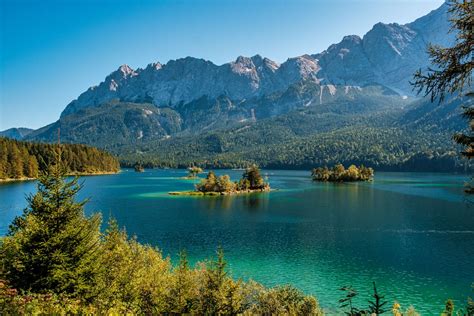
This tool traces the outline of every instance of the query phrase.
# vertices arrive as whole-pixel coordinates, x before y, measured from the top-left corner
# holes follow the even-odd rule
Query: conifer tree
[[[28,206],[20,217],[16,218],[10,227],[8,235],[4,238],[0,248],[0,264],[2,268],[2,278],[8,279],[13,287],[21,290],[37,292],[49,292],[87,295],[93,286],[97,265],[97,258],[100,245],[100,233],[99,228],[101,220],[99,215],[85,217],[83,207],[85,202],[76,202],[74,199],[81,188],[77,178],[70,181],[65,181],[65,171],[58,163],[39,177],[37,187],[37,193],[28,197]]]
[[[474,126],[474,106],[473,101],[474,95],[472,90],[474,61],[474,6],[472,0],[448,0],[451,28],[451,32],[456,32],[456,41],[452,47],[442,47],[433,45],[429,45],[428,50],[433,66],[423,73],[421,69],[415,73],[413,85],[416,90],[426,96],[430,96],[432,101],[438,99],[440,103],[445,98],[447,94],[465,94],[468,103],[463,106],[464,112],[464,117],[468,119],[471,131],[472,133]],[[474,157],[474,135],[468,135],[460,133],[453,136],[455,142],[467,148],[461,154],[469,159]],[[474,189],[471,185],[466,191],[467,193],[474,194]]]
[[[192,281],[193,281],[191,276],[192,272],[190,269],[186,251],[182,250],[179,255],[179,261],[178,265],[174,270],[174,281],[171,288],[169,297],[170,303],[170,310],[174,313],[181,314],[186,313],[190,313],[192,308],[193,302],[193,286]]]
[[[225,281],[227,277],[227,272],[224,270],[227,264],[224,258],[224,254],[223,250],[220,246],[217,251],[217,259],[210,262],[207,268],[206,274],[205,283],[202,289],[201,298],[201,312],[204,314],[213,314],[211,315],[219,314],[222,306],[223,298],[223,286]]]
[[[250,166],[252,167],[247,168],[242,177],[243,181],[247,180],[250,186],[250,189],[260,189],[264,187],[265,183],[263,178],[260,173],[260,169],[255,165]]]

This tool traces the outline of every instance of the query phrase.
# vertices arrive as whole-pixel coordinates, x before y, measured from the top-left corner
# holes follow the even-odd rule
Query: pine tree
[[[178,266],[174,270],[174,278],[175,280],[172,285],[170,292],[170,308],[173,313],[181,314],[186,313],[190,313],[192,308],[193,299],[192,298],[193,294],[191,273],[192,273],[190,269],[186,251],[182,250],[179,255],[179,262]]]
[[[95,274],[97,270],[97,258],[100,245],[100,233],[99,228],[101,220],[99,215],[86,217],[83,210],[84,202],[77,203],[73,200],[81,187],[76,178],[68,182],[64,180],[65,172],[58,164],[52,167],[38,179],[37,193],[28,197],[28,205],[22,216],[16,218],[10,227],[8,235],[3,239],[0,250],[0,264],[3,269],[3,278],[8,279],[13,287],[21,290],[37,292],[50,292],[87,295],[93,286]]]
[[[450,299],[448,299],[445,304],[445,308],[442,314],[440,315],[445,316],[452,316],[454,312],[454,302]]]
[[[250,166],[252,167],[247,168],[242,177],[242,179],[247,180],[249,180],[248,181],[250,185],[250,189],[260,189],[264,188],[265,184],[264,180],[260,173],[260,169],[255,165]]]
[[[379,314],[385,313],[385,311],[384,307],[387,303],[387,301],[384,301],[384,295],[380,295],[377,290],[375,283],[374,281],[373,283],[373,288],[374,292],[372,296],[374,299],[373,301],[369,301],[369,310],[370,314],[381,315]]]
[[[456,32],[456,39],[455,44],[451,47],[446,48],[432,45],[428,46],[428,52],[430,56],[434,67],[430,68],[425,74],[420,69],[415,73],[413,85],[416,90],[426,96],[430,95],[432,101],[439,99],[439,103],[445,98],[446,94],[465,93],[469,103],[463,107],[464,111],[464,116],[469,120],[471,131],[473,131],[474,125],[474,106],[472,102],[474,95],[471,91],[465,91],[472,88],[474,61],[474,29],[473,25],[474,7],[472,0],[448,0],[451,26],[451,32]],[[474,157],[474,135],[467,135],[460,133],[453,136],[455,142],[467,148],[461,154],[469,159]],[[474,189],[471,185],[465,192],[474,194]]]
[[[227,264],[224,258],[224,254],[223,250],[220,246],[217,251],[217,260],[212,260],[209,264],[207,268],[206,274],[205,283],[202,289],[201,298],[201,312],[204,314],[213,314],[211,315],[219,314],[222,307],[223,297],[223,286],[225,281],[227,277],[227,272],[224,270]]]

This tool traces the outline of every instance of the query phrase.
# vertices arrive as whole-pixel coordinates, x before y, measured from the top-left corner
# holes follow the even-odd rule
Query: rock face
[[[346,36],[340,43],[330,46],[326,51],[312,56],[318,60],[322,70],[319,75],[333,84],[358,85],[377,83],[391,88],[403,95],[413,95],[409,82],[415,70],[426,67],[429,61],[426,51],[429,43],[445,46],[450,45],[454,40],[455,34],[448,34],[449,26],[447,7],[446,3],[439,8],[409,24],[401,25],[396,23],[388,24],[378,23],[362,38],[355,36]]]
[[[190,57],[170,61],[163,65],[159,63],[150,64],[144,69],[132,69],[126,65],[122,65],[97,86],[91,87],[68,105],[62,114],[63,117],[87,107],[96,107],[113,100],[139,103],[144,102],[153,104],[158,107],[173,107],[190,103],[203,97],[210,99],[225,97],[236,103],[252,98],[267,97],[276,93],[281,95],[296,83],[310,82],[327,87],[337,87],[344,90],[356,87],[379,85],[384,86],[402,95],[413,95],[409,80],[416,69],[425,67],[428,63],[426,48],[428,43],[447,45],[454,40],[454,34],[446,35],[449,28],[447,5],[443,4],[440,8],[411,23],[403,25],[378,23],[362,38],[354,35],[344,37],[342,41],[331,46],[322,53],[291,58],[281,64],[260,56],[247,57],[239,56],[235,61],[218,66],[209,61]]]

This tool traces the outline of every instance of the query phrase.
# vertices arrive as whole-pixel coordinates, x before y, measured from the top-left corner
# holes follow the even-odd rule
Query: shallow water
[[[374,280],[391,305],[395,299],[405,307],[411,304],[426,314],[439,314],[447,298],[453,298],[459,307],[463,305],[468,295],[474,296],[469,287],[474,280],[474,206],[465,199],[462,189],[466,176],[443,174],[411,173],[377,173],[373,183],[326,184],[310,182],[309,172],[298,171],[265,170],[272,187],[279,191],[238,196],[210,197],[169,196],[166,192],[192,189],[193,181],[181,179],[185,170],[149,170],[140,174],[127,169],[117,175],[83,177],[84,185],[79,198],[92,197],[85,210],[89,213],[100,209],[105,219],[111,215],[140,241],[158,246],[164,253],[175,259],[180,249],[186,249],[192,262],[205,259],[213,255],[218,244],[223,246],[233,276],[253,279],[266,285],[290,283],[316,296],[327,311],[336,311],[338,299],[342,296],[338,288],[350,284],[360,292],[360,301],[365,306]],[[36,190],[33,182],[0,184],[0,235],[6,234],[10,221],[26,207],[25,195]],[[237,180],[243,171],[221,170],[218,174],[227,173]]]

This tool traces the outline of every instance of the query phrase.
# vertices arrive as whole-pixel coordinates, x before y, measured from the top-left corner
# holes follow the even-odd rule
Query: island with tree
[[[271,190],[269,183],[265,181],[261,175],[260,170],[255,164],[245,170],[240,181],[232,181],[229,175],[225,175],[217,176],[214,171],[209,171],[205,179],[202,180],[201,183],[197,184],[194,191],[187,191],[169,192],[170,195],[189,195],[200,196],[204,195],[211,196],[227,195],[247,193],[258,192],[267,192]]]
[[[203,169],[199,167],[195,166],[191,166],[187,169],[189,174],[181,178],[183,179],[190,180],[192,180],[199,179],[198,175],[202,173],[203,173]]]
[[[311,174],[313,181],[326,182],[346,182],[365,181],[369,181],[373,180],[374,170],[363,165],[359,167],[352,165],[346,169],[342,164],[338,164],[331,168],[325,167],[321,167],[313,169]]]

